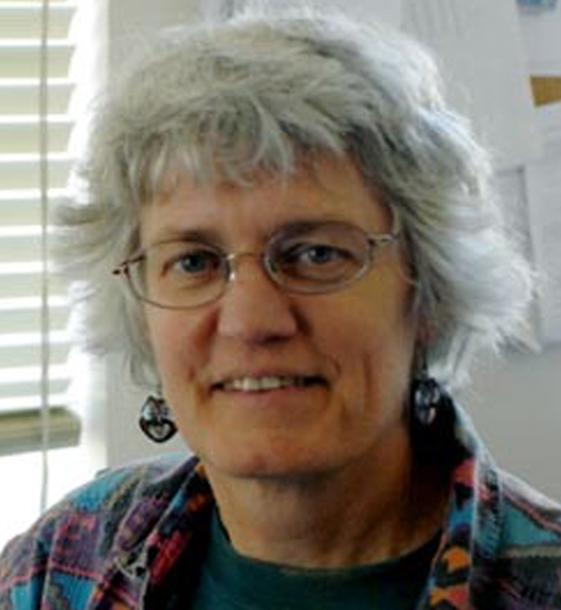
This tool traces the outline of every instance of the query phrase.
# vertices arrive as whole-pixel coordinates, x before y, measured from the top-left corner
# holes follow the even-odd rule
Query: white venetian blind
[[[79,430],[77,418],[65,407],[65,396],[69,383],[67,320],[68,308],[63,287],[48,271],[48,264],[43,260],[48,239],[48,214],[64,195],[71,164],[69,146],[73,123],[70,113],[70,102],[74,87],[69,75],[74,48],[70,35],[72,21],[76,8],[73,2],[62,0],[28,2],[0,0],[0,455],[41,448],[65,445],[76,442]],[[43,432],[48,422],[49,433]]]

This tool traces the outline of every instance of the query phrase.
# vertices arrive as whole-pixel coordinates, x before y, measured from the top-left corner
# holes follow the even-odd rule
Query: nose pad
[[[238,253],[229,257],[230,269],[228,285],[221,299],[219,309],[218,331],[225,336],[235,337],[248,341],[262,342],[272,339],[288,338],[297,331],[297,321],[293,307],[293,298],[284,291],[268,273],[260,255],[251,253]]]
[[[273,280],[269,276],[263,260],[263,255],[251,252],[230,253],[226,258],[228,265],[228,272],[227,277],[228,281],[236,280],[237,276],[237,272],[240,264],[244,258],[250,259],[254,259],[260,271],[264,272],[268,279]]]

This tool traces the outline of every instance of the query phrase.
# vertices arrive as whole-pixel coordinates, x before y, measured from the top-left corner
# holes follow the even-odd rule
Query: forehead
[[[205,233],[225,243],[264,241],[279,228],[292,222],[336,220],[353,223],[370,232],[382,232],[390,229],[390,214],[375,191],[367,185],[351,160],[325,156],[311,166],[300,167],[294,176],[287,178],[269,175],[264,172],[255,175],[250,185],[239,185],[224,182],[210,185],[197,184],[186,176],[176,181],[175,186],[146,204],[141,213],[141,244],[146,245],[162,240],[172,239],[188,232]]]

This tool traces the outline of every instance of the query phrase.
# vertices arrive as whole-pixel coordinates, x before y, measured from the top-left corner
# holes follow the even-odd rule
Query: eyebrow
[[[144,247],[148,247],[178,241],[186,242],[191,241],[199,242],[211,245],[220,245],[223,241],[219,233],[214,228],[204,229],[180,229],[169,227],[161,231],[161,234],[153,241]]]
[[[225,249],[225,241],[222,235],[213,227],[205,228],[179,229],[172,227],[166,227],[156,239],[144,247],[148,247],[178,241],[186,242],[191,241],[197,242]],[[280,234],[285,234],[288,236],[312,229],[321,224],[335,222],[349,224],[348,221],[332,215],[327,215],[320,217],[295,219],[286,221],[279,224],[271,231],[266,234],[264,240],[265,243],[274,237]]]
[[[151,243],[145,247],[176,241],[195,241],[214,245],[219,245],[223,244],[224,240],[219,231],[214,228],[205,228],[181,229],[173,227],[166,227],[161,231]],[[320,224],[333,221],[335,218],[325,218],[294,220],[283,222],[266,235],[266,242],[273,236],[279,233],[298,231],[313,228]]]

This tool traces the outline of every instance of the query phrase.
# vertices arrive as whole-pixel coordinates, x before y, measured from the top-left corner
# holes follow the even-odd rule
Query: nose
[[[298,324],[292,297],[285,292],[270,278],[258,256],[241,255],[233,263],[231,280],[220,300],[219,307],[218,332],[223,336],[240,339],[247,342],[262,343],[290,338],[297,332]]]

